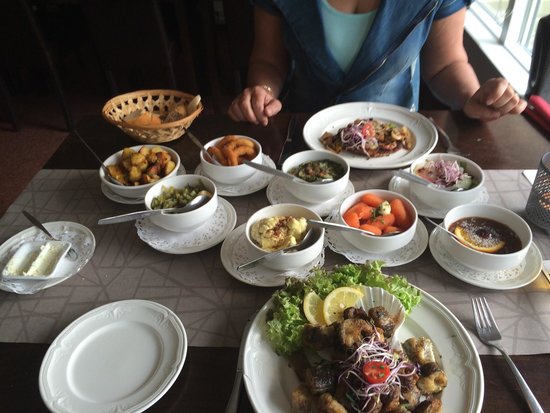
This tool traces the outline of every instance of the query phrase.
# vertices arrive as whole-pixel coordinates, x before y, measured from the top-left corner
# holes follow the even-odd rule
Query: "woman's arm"
[[[447,17],[434,21],[430,33],[421,53],[421,66],[422,76],[434,94],[442,101],[453,109],[461,109],[470,117],[485,120],[492,120],[508,113],[521,113],[525,108],[526,102],[521,100],[509,83],[503,78],[490,79],[481,86],[473,69],[468,61],[468,57],[463,45],[464,20],[466,11],[465,8]]]
[[[283,87],[286,78],[288,66],[288,54],[283,42],[282,23],[279,17],[268,13],[259,7],[255,7],[254,14],[255,28],[253,49],[251,54],[248,75],[248,87],[236,97],[229,108],[228,113],[231,118],[238,121],[247,121],[267,125],[269,117],[273,116],[281,110],[282,104],[277,98]]]

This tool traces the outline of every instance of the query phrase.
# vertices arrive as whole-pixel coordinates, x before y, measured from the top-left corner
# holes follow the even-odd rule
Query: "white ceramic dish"
[[[211,163],[205,159],[204,153],[200,150],[200,163],[203,171],[211,180],[225,184],[235,185],[251,177],[255,172],[254,168],[247,165],[242,164],[234,166],[224,166]],[[238,138],[245,138],[253,142],[255,146],[257,154],[251,161],[257,163],[262,163],[262,148],[260,143],[254,139],[250,137],[242,135],[232,135]],[[221,141],[226,136],[222,136],[207,143],[203,146],[207,149]]]
[[[521,241],[522,248],[516,252],[504,254],[498,254],[481,252],[468,247],[450,235],[444,236],[440,239],[446,250],[458,261],[469,268],[480,271],[496,271],[509,269],[518,266],[525,258],[530,248],[532,241],[532,233],[528,224],[517,214],[501,206],[487,204],[485,205],[464,205],[453,208],[446,214],[443,222],[443,226],[448,229],[453,223],[460,219],[468,217],[473,217],[486,218],[508,226],[511,230],[515,232]]]
[[[347,162],[340,156],[330,152],[316,150],[300,151],[292,155],[285,160],[281,168],[285,172],[289,173],[289,171],[307,162],[327,160],[335,163],[341,166],[344,172],[340,178],[333,181],[321,184],[288,180],[284,184],[287,191],[302,202],[313,204],[316,203],[322,203],[334,198],[344,191],[348,185],[349,179],[350,168]]]
[[[326,150],[319,140],[323,133],[328,132],[335,133],[340,129],[357,119],[363,119],[374,118],[379,120],[392,122],[408,127],[414,136],[416,145],[409,151],[402,149],[388,156],[368,159],[364,156],[344,152],[340,154],[348,163],[352,167],[362,169],[388,169],[408,166],[416,159],[431,152],[437,143],[437,132],[433,124],[421,114],[396,105],[368,102],[355,102],[336,105],[322,110],[313,115],[306,123],[303,130],[304,141],[311,149],[320,150]]]
[[[429,236],[425,225],[419,220],[417,224],[416,231],[413,238],[408,244],[401,248],[394,251],[383,253],[369,253],[358,248],[349,242],[342,236],[342,232],[326,229],[326,240],[329,248],[336,253],[344,256],[351,262],[359,264],[363,264],[367,261],[372,260],[380,260],[384,261],[384,267],[393,267],[403,265],[413,261],[422,255],[428,245]],[[326,220],[328,222],[338,223],[338,212],[334,211]]]
[[[262,219],[280,216],[292,216],[296,218],[302,218],[317,220],[321,220],[320,216],[308,208],[295,204],[278,204],[262,208],[251,215],[246,223],[245,231],[245,235],[249,248],[254,256],[256,258],[266,254],[268,252],[260,248],[252,239],[250,235],[251,229],[254,224]],[[264,266],[274,270],[284,271],[305,266],[318,257],[324,247],[324,231],[319,228],[312,228],[312,233],[313,241],[310,245],[298,251],[291,251],[269,260],[266,260],[263,264]]]
[[[439,219],[443,219],[445,215],[450,209],[439,209],[435,208],[431,205],[426,204],[423,200],[411,193],[409,181],[405,179],[395,176],[393,176],[390,180],[388,187],[389,190],[400,194],[411,200],[415,206],[419,215]],[[471,202],[473,204],[484,204],[489,202],[489,195],[486,186],[482,186],[479,197]]]
[[[432,153],[414,161],[411,165],[410,170],[413,173],[424,166],[429,161],[435,161],[440,160],[444,161],[457,162],[462,165],[465,165],[465,172],[469,174],[478,184],[470,189],[459,191],[450,191],[420,184],[413,182],[409,183],[411,193],[414,193],[416,198],[420,199],[433,208],[448,210],[459,205],[470,203],[479,198],[485,182],[485,175],[482,169],[474,162],[467,158],[456,155],[444,153]]]
[[[65,221],[52,222],[44,223],[45,228],[58,240],[69,242],[78,255],[77,259],[73,261],[66,256],[61,259],[53,275],[43,280],[28,280],[24,279],[12,280],[0,279],[0,289],[6,291],[21,294],[33,294],[39,291],[56,285],[64,281],[77,273],[86,265],[93,255],[95,248],[95,239],[93,233],[86,227],[78,223]],[[34,227],[30,227],[14,235],[3,243],[0,247],[0,268],[3,268],[20,246],[28,242],[39,241],[43,242],[49,239],[43,232]]]
[[[234,229],[237,219],[236,211],[230,203],[223,198],[219,198],[218,206],[213,216],[204,224],[200,227],[192,231],[180,233],[166,230],[153,224],[148,218],[138,220],[135,224],[139,238],[153,248],[163,253],[176,254],[189,254],[205,250],[214,246],[223,241],[230,232]]]
[[[365,194],[373,194],[387,201],[391,201],[395,199],[400,199],[403,203],[409,215],[412,219],[412,224],[401,232],[394,235],[382,236],[364,234],[359,234],[346,231],[342,231],[342,236],[350,243],[361,250],[372,253],[385,253],[397,250],[405,246],[413,239],[418,221],[418,215],[416,209],[410,200],[397,193],[380,189],[370,189],[356,192],[344,200],[340,206],[339,211],[339,224],[347,225],[342,217],[350,208],[360,201]]]
[[[324,253],[323,251],[312,261],[305,266],[287,271],[280,271],[271,269],[261,265],[244,270],[237,270],[238,265],[258,257],[253,254],[248,246],[245,234],[245,224],[242,224],[231,232],[225,239],[221,247],[220,256],[222,264],[229,274],[239,281],[250,285],[262,287],[275,287],[284,285],[286,278],[290,277],[297,278],[303,278],[307,276],[314,267],[322,266],[324,263]]]
[[[196,186],[200,185],[212,195],[210,199],[203,205],[191,211],[180,213],[164,213],[153,215],[149,218],[154,224],[169,231],[178,232],[189,232],[203,225],[208,219],[212,217],[218,206],[218,202],[217,189],[214,183],[208,178],[197,175],[180,175],[167,178],[151,187],[145,196],[145,205],[146,209],[150,210],[153,199],[161,194],[164,187],[173,187],[177,189],[183,189],[189,186]]]
[[[39,388],[43,401],[52,412],[66,413],[73,412],[85,413],[108,412],[142,412],[159,400],[176,380],[184,364],[187,350],[187,339],[185,330],[179,318],[169,309],[155,302],[140,300],[128,300],[108,304],[95,309],[80,317],[63,330],[50,346],[42,363],[39,374]]]
[[[541,271],[543,262],[541,254],[535,243],[531,243],[531,246],[524,260],[517,266],[506,270],[494,271],[477,271],[467,267],[457,260],[446,250],[442,241],[443,237],[448,235],[441,230],[436,228],[430,235],[429,246],[432,255],[438,264],[447,272],[460,280],[472,285],[483,288],[497,290],[505,290],[516,289],[527,285],[533,282],[539,275]]]
[[[228,197],[235,197],[242,196],[254,193],[266,187],[271,182],[274,180],[274,176],[270,174],[257,170],[250,176],[250,177],[243,181],[233,185],[220,183],[214,180],[215,183],[218,190],[218,195]],[[274,162],[268,155],[264,154],[262,156],[262,164],[273,168],[277,167]],[[198,175],[207,176],[203,170],[200,164],[195,169],[194,173]]]
[[[307,207],[323,217],[327,215],[341,204],[343,200],[354,193],[355,189],[351,181],[349,181],[343,191],[333,198],[321,203],[307,203],[298,199],[287,190],[286,185],[286,179],[282,178],[274,178],[270,183],[266,191],[266,195],[271,205],[286,203],[298,204]]]
[[[48,240],[46,241],[33,241],[22,244],[8,262],[2,271],[2,277],[6,280],[43,280],[55,277],[57,268],[62,259],[71,247],[71,243],[66,241],[56,241]]]
[[[406,318],[398,334],[399,341],[403,341],[410,337],[427,337],[431,339],[440,355],[440,362],[448,378],[448,386],[442,391],[443,410],[447,413],[480,413],[482,407],[484,392],[483,370],[477,351],[468,333],[455,316],[444,306],[429,294],[422,292],[422,301]],[[285,358],[277,355],[266,338],[265,321],[272,302],[268,301],[256,316],[244,343],[244,379],[247,392],[252,405],[256,412],[287,413],[291,411],[291,393],[299,383],[296,375]]]
[[[154,183],[145,184],[134,186],[119,185],[112,183],[105,178],[105,174],[102,168],[99,168],[99,174],[102,184],[106,186],[111,192],[123,198],[131,198],[129,199],[143,198],[147,192],[156,182],[160,182],[169,177],[176,175],[180,166],[181,162],[180,158],[177,152],[168,147],[160,145],[155,145],[144,144],[130,147],[130,148],[137,152],[141,147],[145,146],[150,148],[159,147],[166,151],[170,154],[171,158],[176,164],[174,170],[164,177]],[[109,157],[103,162],[105,166],[113,165],[118,163],[123,151],[120,150]]]

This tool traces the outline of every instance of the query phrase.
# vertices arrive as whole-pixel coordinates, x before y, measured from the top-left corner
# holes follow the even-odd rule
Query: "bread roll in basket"
[[[109,100],[102,109],[102,115],[108,122],[118,127],[138,142],[151,144],[167,142],[177,139],[182,136],[195,119],[204,109],[199,95],[195,96],[190,94],[174,90],[157,89],[135,91],[117,96]]]

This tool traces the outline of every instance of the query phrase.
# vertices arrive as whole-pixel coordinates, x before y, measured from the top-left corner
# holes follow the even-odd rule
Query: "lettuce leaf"
[[[330,270],[322,268],[314,269],[310,275],[305,280],[288,279],[284,287],[273,294],[273,305],[267,316],[267,337],[277,354],[288,355],[302,348],[302,334],[304,326],[308,323],[302,308],[304,296],[311,291],[315,291],[323,300],[333,289],[344,286],[362,285],[382,288],[394,295],[402,302],[407,314],[421,301],[420,291],[415,287],[409,284],[406,278],[398,275],[386,276],[382,273],[383,261],[372,261],[365,264],[348,264],[337,266]]]

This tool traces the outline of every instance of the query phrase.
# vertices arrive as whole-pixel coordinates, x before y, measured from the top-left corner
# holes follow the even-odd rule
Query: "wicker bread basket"
[[[182,136],[195,119],[204,109],[201,101],[192,113],[188,113],[181,119],[149,126],[142,126],[132,125],[123,120],[129,115],[137,112],[152,112],[158,114],[162,120],[179,105],[186,105],[196,96],[175,90],[156,89],[158,90],[141,90],[117,96],[109,100],[102,109],[102,115],[108,122],[118,127],[127,134],[139,142],[153,144],[167,142],[177,139]]]

